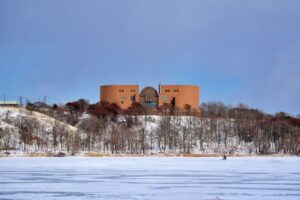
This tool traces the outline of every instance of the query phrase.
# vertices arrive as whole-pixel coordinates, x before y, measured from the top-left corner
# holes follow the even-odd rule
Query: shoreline
[[[56,157],[72,157],[93,158],[106,158],[110,157],[115,158],[123,158],[129,157],[127,158],[150,157],[173,157],[194,158],[206,158],[223,157],[224,154],[212,153],[203,154],[197,153],[192,153],[188,154],[184,153],[160,153],[138,154],[132,154],[120,153],[116,154],[108,153],[86,152],[80,153],[74,155],[66,154],[59,152],[55,153],[51,152],[52,153],[46,153],[40,152],[38,153],[21,153],[5,154],[1,153],[0,155],[0,159],[3,158],[16,158],[21,157],[19,158],[33,157],[31,158],[38,157],[43,157],[47,158]],[[227,157],[281,157],[299,157],[298,155],[282,154],[270,154],[266,155],[252,154],[226,154]]]

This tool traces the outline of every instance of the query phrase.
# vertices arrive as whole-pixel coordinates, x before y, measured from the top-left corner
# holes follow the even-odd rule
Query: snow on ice
[[[48,200],[62,199],[67,200],[92,199],[149,199],[153,200],[211,199],[240,199],[246,200],[287,199],[296,200],[300,199],[300,157],[261,157],[229,158],[225,161],[220,158],[192,158],[170,157],[158,157],[118,158],[114,157],[100,158],[67,157],[63,158],[0,158],[0,199],[25,200],[39,199]]]

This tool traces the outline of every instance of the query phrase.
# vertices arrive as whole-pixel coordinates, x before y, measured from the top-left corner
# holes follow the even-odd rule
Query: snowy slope
[[[97,124],[88,121],[93,118],[85,112],[79,119],[75,127],[56,120],[53,118],[37,112],[32,112],[22,108],[0,107],[0,127],[2,130],[6,129],[10,136],[6,138],[0,138],[0,144],[3,148],[5,141],[11,141],[10,149],[25,149],[18,145],[25,141],[20,141],[17,123],[20,118],[25,117],[35,119],[44,128],[38,130],[33,134],[35,138],[35,143],[26,143],[29,147],[27,149],[45,151],[44,148],[37,147],[38,141],[44,143],[46,147],[46,151],[57,151],[57,145],[60,151],[65,151],[69,152],[73,148],[75,152],[85,151],[110,153],[112,148],[119,148],[116,153],[164,153],[169,153],[173,154],[182,153],[209,154],[235,154],[244,155],[255,154],[257,151],[254,142],[245,142],[239,139],[237,135],[232,133],[234,129],[232,120],[228,120],[218,119],[214,121],[214,129],[211,128],[211,120],[203,118],[196,118],[189,116],[160,116],[154,115],[136,116],[139,122],[131,126],[126,125],[126,116],[119,116],[117,123],[113,122],[106,123],[106,127],[100,130],[98,126],[100,122],[96,121]],[[62,129],[54,128],[58,124],[64,127]],[[67,129],[69,133],[65,133],[63,129]],[[230,125],[230,131],[227,130]]]
[[[0,107],[0,127],[4,127],[15,128],[13,124],[14,124],[14,120],[22,116],[33,118],[37,119],[38,120],[40,124],[44,125],[49,128],[51,128],[53,124],[54,122],[55,124],[55,119],[39,112],[29,111],[24,108],[4,107]],[[63,125],[67,127],[68,129],[69,130],[73,132],[77,130],[76,127],[71,126],[62,122],[57,122],[61,125]],[[11,124],[6,123],[5,120],[6,117],[8,117],[11,121],[12,119]]]
[[[36,112],[32,112],[22,108],[4,107],[0,107],[0,143],[1,149],[5,152],[11,150],[11,154],[19,154],[23,155],[26,149],[26,153],[32,152],[51,151],[53,146],[53,138],[51,134],[53,130],[59,131],[63,129],[70,135],[75,135],[77,128],[56,120],[53,118],[43,114]],[[20,130],[20,126],[22,126],[24,131],[21,134]],[[29,138],[26,143],[24,138]],[[58,130],[58,126],[60,129]]]

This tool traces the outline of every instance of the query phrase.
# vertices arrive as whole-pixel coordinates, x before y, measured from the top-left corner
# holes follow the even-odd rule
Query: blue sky
[[[50,102],[63,102],[84,98],[96,103],[99,98],[99,84],[134,84],[138,82],[141,87],[149,85],[157,87],[159,82],[163,84],[193,84],[201,86],[201,102],[220,101],[232,105],[243,103],[270,113],[284,111],[293,114],[300,114],[300,0],[253,0],[249,1],[231,0],[226,1],[216,0],[186,0],[182,1],[172,0],[133,1],[114,0],[104,1],[92,0],[86,1],[82,0],[44,1],[0,0],[0,100],[5,93],[7,97],[23,96],[34,101],[47,96]]]

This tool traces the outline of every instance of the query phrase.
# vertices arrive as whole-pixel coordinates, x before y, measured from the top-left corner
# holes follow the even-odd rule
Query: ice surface
[[[63,158],[0,158],[0,199],[25,200],[37,199],[50,200],[60,199],[67,200],[92,199],[152,199],[156,200],[209,199],[249,199],[253,200],[282,199],[300,199],[300,157],[286,157],[282,158],[266,157],[229,158],[225,161],[220,158],[145,157],[141,158],[96,158],[67,157]]]

